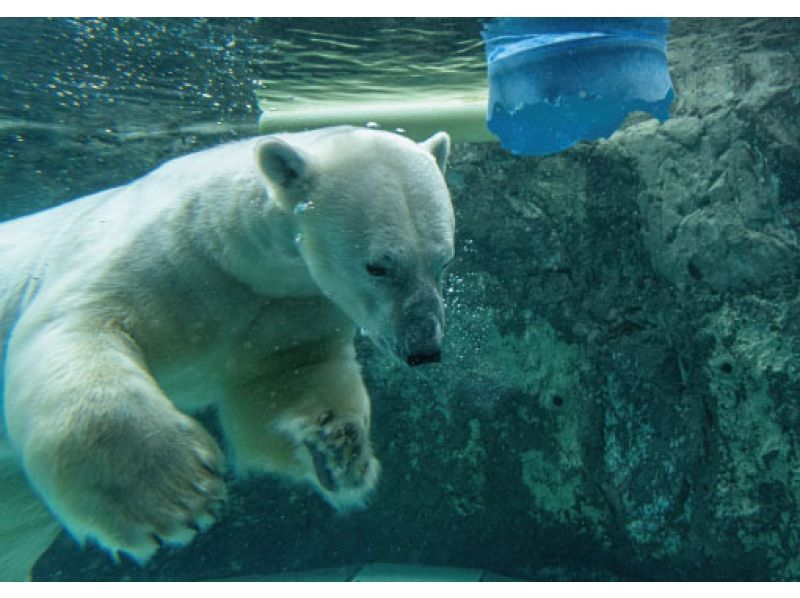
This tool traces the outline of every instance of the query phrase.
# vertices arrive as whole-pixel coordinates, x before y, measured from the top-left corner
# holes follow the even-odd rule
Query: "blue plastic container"
[[[590,140],[610,136],[632,111],[645,111],[662,121],[669,119],[669,110],[674,94],[668,68],[666,51],[669,20],[664,18],[501,18],[485,23],[483,33],[488,66],[489,96],[487,126],[500,140],[504,148],[518,155],[545,155],[565,150],[581,140]]]

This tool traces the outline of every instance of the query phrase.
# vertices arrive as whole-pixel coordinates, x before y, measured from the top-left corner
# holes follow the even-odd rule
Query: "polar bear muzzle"
[[[432,314],[420,320],[415,320],[413,324],[407,325],[404,344],[406,349],[404,357],[407,365],[414,366],[441,361],[441,345],[443,333],[440,319]]]
[[[404,308],[399,329],[402,333],[400,345],[402,357],[409,366],[416,366],[428,363],[440,362],[441,358],[441,348],[443,336],[444,312],[442,300],[437,290],[432,289],[428,292],[415,294]]]

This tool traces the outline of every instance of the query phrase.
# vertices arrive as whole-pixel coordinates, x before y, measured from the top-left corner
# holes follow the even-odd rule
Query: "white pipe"
[[[398,131],[417,141],[425,139],[437,131],[447,131],[455,142],[481,142],[498,141],[486,126],[487,98],[435,98],[423,97],[402,101],[356,101],[343,100],[336,103],[305,103],[294,107],[284,104],[279,108],[265,110],[260,116],[259,127],[262,133],[288,132],[337,125],[374,126],[383,130]]]

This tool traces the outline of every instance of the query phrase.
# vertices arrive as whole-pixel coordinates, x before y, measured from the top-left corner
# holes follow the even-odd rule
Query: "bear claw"
[[[333,418],[333,411],[329,409],[324,411],[318,416],[317,420],[317,424],[321,426],[328,424]]]
[[[305,445],[311,456],[317,478],[321,485],[328,491],[335,492],[338,486],[334,477],[328,466],[326,455],[321,451],[317,449],[315,445],[306,440]]]

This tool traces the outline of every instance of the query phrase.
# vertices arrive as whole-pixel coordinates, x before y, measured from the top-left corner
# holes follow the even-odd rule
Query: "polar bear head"
[[[337,127],[316,132],[268,138],[257,147],[258,164],[267,181],[272,195],[284,210],[290,212],[295,242],[310,274],[319,289],[353,320],[380,348],[412,365],[440,360],[444,319],[442,292],[442,273],[454,254],[454,213],[443,175],[450,147],[448,134],[441,132],[418,144],[400,135],[368,129]]]

